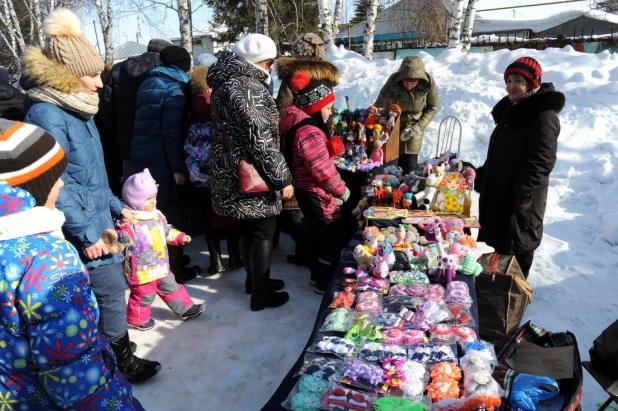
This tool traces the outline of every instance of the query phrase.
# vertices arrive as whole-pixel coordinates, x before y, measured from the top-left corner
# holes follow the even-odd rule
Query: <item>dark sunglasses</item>
[[[273,66],[275,61],[275,59],[270,59],[263,61],[265,62],[267,66]]]

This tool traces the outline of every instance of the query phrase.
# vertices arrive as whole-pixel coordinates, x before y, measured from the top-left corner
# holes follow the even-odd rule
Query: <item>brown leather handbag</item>
[[[243,159],[241,159],[238,165],[238,171],[240,186],[239,188],[241,193],[249,194],[254,193],[268,192],[272,190],[260,175],[252,163],[250,163]],[[233,149],[226,131],[223,128],[222,132],[231,154],[233,154]]]

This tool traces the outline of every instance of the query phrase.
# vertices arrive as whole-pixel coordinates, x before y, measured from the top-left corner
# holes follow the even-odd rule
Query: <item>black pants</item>
[[[310,269],[312,273],[312,277],[316,282],[328,283],[339,261],[340,253],[340,243],[339,238],[341,234],[342,227],[342,223],[341,219],[327,219],[322,210],[319,197],[314,193],[301,190],[296,190],[296,196],[300,207],[308,226],[309,240],[311,253],[310,258]]]
[[[239,244],[244,264],[244,268],[247,275],[246,282],[246,287],[253,288],[252,298],[268,298],[270,291],[269,283],[271,262],[272,258],[273,239],[276,228],[276,216],[258,219],[247,219],[239,220],[236,226]]]
[[[534,252],[535,251],[530,251],[532,252],[520,254],[515,255],[515,257],[526,279],[527,279],[533,262]]]
[[[297,259],[304,262],[309,261],[309,252],[310,246],[308,226],[307,222],[301,210],[284,210],[278,218],[278,222],[281,232],[289,234],[295,243],[295,255]]]
[[[418,167],[418,154],[399,154],[398,164],[402,169],[404,174],[407,174],[417,169]]]

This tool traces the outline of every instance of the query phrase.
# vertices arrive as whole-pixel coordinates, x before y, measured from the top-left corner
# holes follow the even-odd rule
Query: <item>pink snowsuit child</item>
[[[153,327],[155,322],[150,318],[152,305],[157,293],[173,312],[185,320],[199,316],[204,310],[204,304],[194,304],[183,285],[178,285],[170,268],[167,244],[177,246],[191,242],[191,237],[171,227],[164,216],[156,207],[157,184],[146,168],[142,173],[135,174],[125,181],[122,191],[123,198],[132,210],[134,220],[124,225],[117,224],[119,239],[126,247],[123,264],[124,272],[128,279],[130,291],[127,312],[127,321],[129,326],[142,330],[147,330]]]

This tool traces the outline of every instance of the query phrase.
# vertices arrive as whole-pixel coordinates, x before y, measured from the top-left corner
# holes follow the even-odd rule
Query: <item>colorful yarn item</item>
[[[347,384],[356,385],[360,387],[373,390],[377,390],[380,386],[383,379],[384,373],[381,367],[356,359],[349,359],[344,364],[341,371],[342,382]]]
[[[373,408],[376,411],[424,411],[428,409],[426,405],[422,403],[398,397],[381,397],[374,403]]]
[[[322,329],[326,331],[333,331],[342,332],[347,330],[347,324],[348,320],[349,312],[346,308],[339,308],[334,310],[327,316],[323,325]]]

